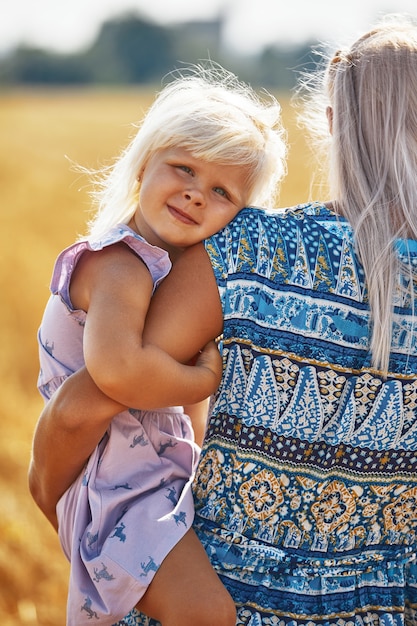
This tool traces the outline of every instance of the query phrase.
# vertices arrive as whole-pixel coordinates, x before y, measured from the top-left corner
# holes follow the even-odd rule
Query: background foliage
[[[319,60],[318,54],[314,53],[309,44],[288,48],[273,46],[265,47],[260,54],[252,56],[236,56],[222,44],[222,18],[213,21],[191,22],[168,27],[163,27],[134,13],[128,13],[107,21],[102,26],[95,41],[88,49],[72,54],[60,54],[22,45],[0,61],[0,85],[76,85],[99,84],[114,85],[151,83],[175,68],[181,66],[182,62],[193,63],[210,58],[238,74],[242,80],[265,87],[281,89],[289,89],[294,86],[297,72],[314,68]]]

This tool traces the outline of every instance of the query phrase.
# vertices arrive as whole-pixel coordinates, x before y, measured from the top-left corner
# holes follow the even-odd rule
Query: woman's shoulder
[[[320,217],[335,218],[337,217],[332,208],[331,203],[316,201],[312,201],[294,205],[274,208],[269,208],[253,206],[249,206],[244,208],[239,212],[234,221],[246,218],[250,215],[252,219],[257,216],[263,220],[280,220],[287,219],[292,217],[300,219],[307,217]]]
[[[243,227],[253,232],[260,228],[264,228],[268,230],[274,229],[278,229],[282,231],[289,230],[308,228],[312,228],[315,224],[319,228],[331,231],[334,234],[338,234],[342,237],[350,233],[351,229],[345,218],[337,214],[333,209],[331,203],[315,201],[292,206],[273,209],[251,206],[243,208],[230,224],[226,227],[226,231],[235,229],[239,230]]]
[[[266,264],[262,272],[267,273],[273,268],[285,266],[288,273],[292,273],[294,264],[302,264],[306,267],[318,267],[318,263],[324,259],[333,267],[345,262],[348,256],[356,266],[356,260],[353,243],[353,232],[347,221],[332,210],[328,203],[318,202],[310,202],[276,210],[253,207],[246,207],[221,231],[204,243],[213,264],[222,272],[227,268],[246,268],[253,273]]]

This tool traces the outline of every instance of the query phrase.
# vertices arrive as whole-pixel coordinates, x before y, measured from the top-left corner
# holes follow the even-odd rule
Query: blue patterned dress
[[[232,223],[206,243],[219,287],[225,320],[223,342],[224,374],[213,408],[195,482],[196,517],[193,524],[214,566],[238,606],[238,626],[382,626],[417,625],[417,335],[409,299],[398,289],[394,313],[393,347],[389,375],[385,380],[369,366],[369,310],[363,271],[354,253],[351,227],[321,204],[313,203],[274,213],[252,208],[242,210]],[[398,251],[417,277],[417,241],[400,241]],[[406,274],[398,279],[404,283],[410,278]]]

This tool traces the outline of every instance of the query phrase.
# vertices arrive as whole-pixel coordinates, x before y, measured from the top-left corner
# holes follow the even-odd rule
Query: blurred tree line
[[[320,59],[308,43],[302,46],[292,48],[273,46],[265,47],[259,54],[251,56],[236,55],[224,48],[221,37],[223,21],[221,17],[215,20],[200,22],[188,22],[168,27],[159,25],[134,13],[128,13],[104,22],[95,40],[89,48],[70,54],[60,54],[22,44],[0,60],[0,85],[19,85],[46,86],[69,85],[75,86],[88,85],[119,85],[148,84],[160,81],[161,77],[184,64],[197,63],[208,58],[234,72],[243,80],[255,86],[287,90],[293,88],[298,72],[315,69]]]

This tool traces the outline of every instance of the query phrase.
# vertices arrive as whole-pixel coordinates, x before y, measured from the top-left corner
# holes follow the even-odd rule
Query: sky
[[[74,52],[87,47],[93,42],[103,21],[129,11],[133,11],[162,25],[168,25],[186,21],[212,19],[223,13],[225,20],[222,45],[239,54],[254,54],[268,44],[285,45],[298,44],[306,42],[345,43],[371,26],[380,15],[391,12],[405,12],[417,17],[417,0],[319,0],[68,0],[0,0],[0,52],[4,52],[23,43],[58,52]]]

